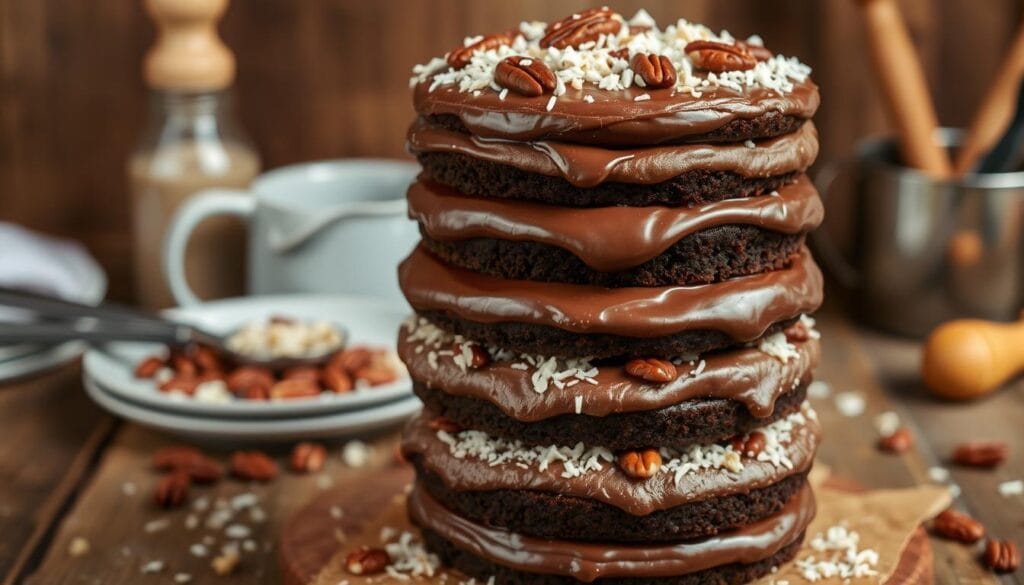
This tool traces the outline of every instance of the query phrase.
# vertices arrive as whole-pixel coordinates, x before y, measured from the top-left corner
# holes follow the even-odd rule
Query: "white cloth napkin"
[[[36,233],[11,223],[0,222],[0,286],[18,289],[80,302],[95,304],[102,300],[106,291],[106,277],[101,267],[81,244]]]

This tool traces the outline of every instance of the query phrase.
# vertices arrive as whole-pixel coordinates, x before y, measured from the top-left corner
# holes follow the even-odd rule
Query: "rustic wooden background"
[[[113,298],[131,298],[130,204],[123,165],[144,120],[147,96],[140,79],[141,59],[153,36],[139,0],[0,0],[0,218],[83,241],[109,271]],[[239,58],[237,92],[244,124],[256,140],[268,168],[318,158],[357,156],[403,156],[403,132],[412,115],[407,87],[410,66],[446,51],[465,35],[503,28],[521,19],[552,20],[594,3],[581,1],[524,0],[513,2],[470,0],[235,0],[222,26],[223,35]],[[885,121],[862,48],[861,23],[853,0],[611,0],[607,3],[627,15],[644,5],[662,24],[683,17],[744,36],[759,32],[774,50],[798,56],[815,68],[814,78],[821,86],[825,101],[817,120],[823,140],[822,161],[848,153],[858,138],[885,130]],[[1019,0],[899,0],[924,59],[941,120],[948,125],[965,125],[991,77],[1023,11]]]

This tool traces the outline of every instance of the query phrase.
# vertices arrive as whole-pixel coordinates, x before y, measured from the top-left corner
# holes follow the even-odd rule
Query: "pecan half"
[[[160,470],[186,473],[193,482],[200,483],[212,483],[222,479],[224,472],[223,465],[214,459],[207,456],[200,451],[191,447],[183,446],[173,446],[160,449],[154,453],[152,460],[153,468]]]
[[[889,435],[880,438],[878,442],[878,448],[885,452],[899,454],[907,451],[913,446],[913,436],[907,428],[902,427],[897,429]]]
[[[665,55],[636,53],[631,60],[631,67],[637,77],[642,79],[645,87],[653,89],[669,88],[676,84],[676,71],[669,58]]]
[[[353,575],[370,575],[382,573],[391,561],[390,557],[384,549],[363,546],[349,553],[346,558],[345,563],[346,570]]]
[[[732,44],[702,40],[696,40],[687,44],[684,51],[690,54],[695,67],[702,70],[716,72],[721,72],[737,70],[749,70],[756,66],[758,60],[741,47]]]
[[[317,368],[310,366],[300,366],[286,369],[282,377],[286,380],[301,380],[311,382],[315,384],[319,383],[319,372]]]
[[[737,436],[732,441],[732,446],[734,450],[741,455],[750,458],[754,458],[762,452],[766,445],[766,436],[760,431],[754,431],[745,436]]]
[[[150,356],[137,364],[134,374],[136,378],[153,378],[159,370],[164,366],[164,361],[162,358],[155,356]]]
[[[372,364],[356,371],[354,377],[358,380],[364,381],[371,386],[376,386],[391,383],[398,379],[398,373],[391,367],[384,364]]]
[[[201,345],[196,345],[192,351],[192,359],[201,371],[205,373],[215,373],[219,374],[226,370],[222,357],[216,351],[209,347]]]
[[[957,464],[965,466],[987,468],[993,468],[1004,462],[1008,458],[1009,448],[1006,443],[998,442],[979,442],[963,443],[957,446],[952,455],[952,461]]]
[[[798,322],[786,328],[783,332],[788,342],[793,343],[800,343],[808,341],[810,338],[810,333],[803,323]]]
[[[619,455],[618,460],[618,464],[625,474],[630,477],[636,479],[648,479],[654,476],[658,471],[662,464],[662,459],[658,451],[654,449],[645,449],[640,451],[628,451]]]
[[[353,388],[353,381],[350,375],[338,365],[334,363],[330,363],[321,370],[320,376],[325,387],[338,394],[350,392]]]
[[[995,573],[1008,573],[1016,571],[1019,568],[1021,560],[1019,551],[1015,543],[1008,540],[1000,540],[992,539],[987,542],[983,556],[983,560],[986,566]]]
[[[257,481],[268,481],[276,477],[278,470],[276,462],[264,453],[257,451],[238,451],[232,454],[230,465],[232,474],[241,479]]]
[[[247,400],[266,401],[270,399],[270,394],[268,386],[255,385],[247,388],[237,393],[236,396]]]
[[[444,431],[450,434],[459,433],[462,429],[458,424],[444,416],[437,416],[429,421],[428,426],[431,430],[438,431]]]
[[[640,378],[646,381],[658,383],[665,383],[670,382],[676,379],[678,375],[675,365],[668,361],[654,358],[646,358],[642,359],[634,359],[628,362],[625,366],[625,370],[629,375]]]
[[[468,366],[472,368],[478,368],[483,367],[489,364],[491,360],[490,355],[483,347],[475,343],[457,343],[452,347],[456,355],[462,354],[468,349],[469,354]]]
[[[598,40],[601,35],[613,35],[618,34],[622,26],[621,21],[613,11],[607,7],[592,8],[570,16],[549,25],[539,43],[542,48],[554,47],[559,49],[563,49],[571,46],[575,48],[585,43]]]
[[[175,471],[162,477],[159,481],[154,492],[153,499],[158,506],[165,508],[177,507],[183,504],[187,499],[191,480],[188,474],[182,471]]]
[[[269,369],[255,366],[242,366],[233,370],[227,377],[226,382],[229,390],[235,393],[241,393],[253,387],[261,386],[269,389],[275,382],[274,375]]]
[[[280,381],[271,386],[269,392],[270,398],[284,400],[316,397],[322,392],[317,382],[302,378],[294,378]]]
[[[981,523],[966,514],[951,509],[947,509],[935,517],[933,524],[933,532],[943,538],[969,544],[973,544],[985,536],[985,528]]]
[[[159,391],[167,393],[176,392],[188,395],[192,395],[200,382],[198,378],[193,375],[176,374],[172,377],[158,386]]]
[[[765,61],[769,60],[774,56],[772,51],[761,45],[752,44],[738,39],[734,44],[744,50],[752,56],[758,61]]]
[[[514,36],[510,33],[495,33],[484,37],[477,41],[468,45],[456,48],[449,52],[446,58],[448,65],[454,69],[460,69],[466,66],[471,60],[473,53],[480,51],[486,51],[497,48],[501,46],[509,45],[513,42]]]
[[[327,456],[327,449],[322,445],[317,443],[307,442],[297,443],[293,449],[290,456],[290,465],[293,471],[301,473],[308,473],[320,471],[324,466]]]
[[[521,95],[529,97],[534,97],[553,92],[556,86],[556,79],[554,73],[540,60],[527,57],[511,56],[502,60],[496,67],[494,77],[496,83]]]
[[[357,347],[344,350],[334,355],[329,363],[338,366],[350,374],[354,374],[358,370],[363,368],[369,365],[373,357],[372,353],[368,348],[362,347]]]
[[[187,356],[179,352],[174,352],[171,357],[170,362],[176,373],[182,376],[193,377],[198,374],[198,369],[195,363]]]

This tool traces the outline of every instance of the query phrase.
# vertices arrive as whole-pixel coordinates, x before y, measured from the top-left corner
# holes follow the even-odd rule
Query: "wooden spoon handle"
[[[869,50],[875,70],[882,88],[891,121],[895,125],[905,164],[937,178],[951,177],[951,165],[946,150],[934,139],[938,122],[925,77],[911,40],[896,5],[893,0],[859,0],[865,15]]]
[[[958,151],[953,171],[958,177],[970,172],[977,167],[979,161],[996,143],[1007,127],[1014,111],[1017,92],[1024,74],[1024,23],[1018,30],[1015,38],[972,122],[968,132]]]

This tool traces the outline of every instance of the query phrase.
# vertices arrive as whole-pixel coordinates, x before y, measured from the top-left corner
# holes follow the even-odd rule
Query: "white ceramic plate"
[[[395,427],[419,411],[422,405],[415,396],[363,410],[323,416],[315,416],[273,420],[262,419],[250,420],[205,418],[178,415],[146,408],[118,398],[106,390],[93,379],[86,377],[83,382],[88,395],[101,407],[116,415],[144,426],[191,440],[240,443],[268,443],[292,441],[306,439],[336,439],[368,434]]]
[[[117,343],[88,351],[84,360],[84,375],[98,382],[110,394],[145,408],[180,415],[221,418],[280,418],[335,414],[357,410],[402,399],[411,396],[411,382],[407,376],[394,383],[338,395],[326,393],[317,398],[267,402],[237,400],[226,403],[208,403],[158,392],[155,381],[135,379],[134,370],[139,360],[162,351],[160,345],[141,343]],[[407,315],[407,309],[396,303],[361,297],[333,295],[283,295],[279,296],[249,297],[209,302],[198,306],[171,310],[166,313],[178,320],[195,324],[213,332],[230,331],[250,320],[282,315],[304,319],[324,319],[342,324],[349,332],[349,345],[367,345],[394,348],[400,325]]]

